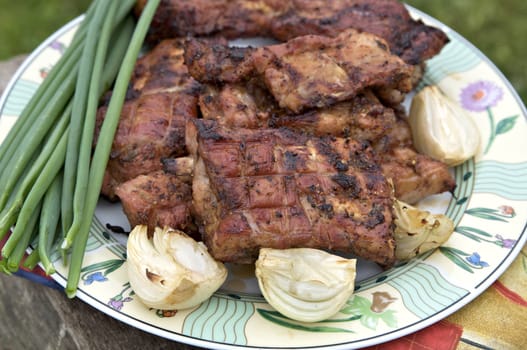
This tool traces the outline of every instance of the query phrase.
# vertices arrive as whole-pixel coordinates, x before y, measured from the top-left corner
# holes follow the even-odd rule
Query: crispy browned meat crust
[[[189,41],[185,50],[185,61],[192,76],[200,82],[211,82],[232,83],[243,81],[255,76],[260,77],[281,108],[285,108],[296,113],[309,108],[328,106],[340,101],[348,100],[367,88],[397,90],[403,93],[411,91],[412,85],[412,74],[413,68],[396,56],[391,54],[385,42],[377,36],[367,33],[362,33],[349,29],[334,37],[316,36],[312,35],[295,38],[283,44],[267,46],[254,49],[248,48],[234,48],[224,45],[211,46],[205,42],[194,39]]]
[[[187,147],[195,159],[193,190],[194,204],[198,219],[202,226],[205,241],[212,255],[218,260],[242,263],[252,263],[257,256],[260,247],[284,248],[297,247],[308,247],[354,253],[364,258],[389,266],[394,262],[394,243],[392,227],[392,197],[391,188],[382,173],[366,143],[357,142],[350,139],[330,137],[322,138],[305,135],[284,129],[231,129],[223,127],[213,120],[190,120],[187,129]]]
[[[408,124],[404,116],[396,116],[394,109],[383,106],[371,91],[367,91],[349,100],[324,108],[314,109],[298,114],[292,114],[279,108],[263,87],[252,80],[245,83],[227,84],[221,87],[206,84],[203,92],[200,96],[200,109],[204,118],[215,120],[222,125],[235,128],[288,128],[297,132],[320,136],[350,137],[358,141],[370,142],[374,147],[377,159],[383,170],[385,176],[393,180],[396,198],[409,203],[414,203],[430,195],[454,190],[455,181],[445,164],[418,153],[414,148]]]
[[[131,227],[138,225],[148,225],[149,232],[153,232],[155,227],[169,227],[181,230],[190,235],[196,234],[197,228],[193,221],[191,206],[192,196],[191,181],[187,178],[181,178],[176,175],[167,173],[161,170],[144,175],[140,175],[117,186],[115,190],[116,194],[121,201],[124,212],[130,223]]]
[[[118,128],[115,136],[103,186],[102,193],[110,198],[115,199],[114,188],[119,184],[134,178],[139,175],[162,169],[161,159],[166,158],[173,158],[187,154],[184,140],[186,119],[198,117],[197,103],[200,86],[189,74],[183,60],[183,40],[167,40],[162,42],[151,51],[137,61],[123,108]],[[106,102],[99,108],[97,118],[97,129],[95,135],[95,143],[107,108]]]
[[[392,179],[394,186],[396,198],[408,203],[414,203],[430,195],[453,191],[456,185],[455,180],[446,164],[419,153],[414,148],[410,129],[407,121],[405,117],[399,116],[392,130],[384,137],[375,142],[373,146],[375,150],[379,161],[386,176]]]
[[[254,129],[261,128],[287,128],[312,135],[321,136],[351,137],[356,140],[374,142],[386,136],[394,126],[396,122],[396,117],[393,110],[382,105],[373,93],[368,90],[346,101],[324,108],[312,109],[300,114],[292,114],[285,110],[280,108],[264,87],[252,80],[242,84],[226,84],[220,87],[206,83],[199,99],[199,105],[203,118],[215,120],[222,125],[235,128],[237,127]]]
[[[310,34],[334,36],[347,29],[352,28],[378,35],[387,41],[391,50],[412,65],[418,64],[438,53],[448,41],[447,36],[439,29],[425,25],[422,21],[412,19],[404,5],[400,1],[389,0],[226,0],[163,0],[157,11],[148,36],[149,42],[156,42],[167,37],[198,36],[208,36],[215,35],[231,38],[255,36],[271,36],[281,41],[286,41],[296,37]],[[145,0],[139,0],[136,9],[138,14],[143,7]]]

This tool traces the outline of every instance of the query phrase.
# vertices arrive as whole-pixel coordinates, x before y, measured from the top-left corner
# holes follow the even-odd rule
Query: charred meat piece
[[[301,35],[312,34],[331,36],[336,36],[344,30],[350,28],[374,34],[384,39],[389,44],[390,50],[409,64],[416,65],[436,55],[448,41],[447,36],[440,29],[428,26],[419,20],[414,20],[401,2],[393,0],[341,0],[337,1],[315,0],[291,0],[289,9],[281,15],[272,19],[270,31],[275,38],[284,41]]]
[[[255,260],[261,247],[281,248],[308,247],[354,253],[366,259],[388,266],[394,263],[394,243],[392,227],[392,190],[377,164],[367,144],[344,138],[327,137],[323,138],[305,135],[284,129],[231,129],[223,127],[214,121],[198,119],[189,121],[187,128],[187,146],[195,160],[193,187],[194,205],[202,234],[211,254],[218,260],[241,263],[250,263]]]
[[[233,128],[287,128],[297,132],[320,136],[349,137],[357,141],[370,142],[374,147],[377,159],[386,177],[391,178],[394,184],[396,198],[409,203],[414,203],[429,195],[453,190],[455,182],[446,165],[427,156],[417,153],[413,146],[410,130],[403,113],[384,106],[371,91],[367,91],[347,101],[338,103],[329,107],[309,110],[299,114],[292,114],[278,107],[271,97],[265,93],[265,89],[250,81],[243,84],[226,84],[221,87],[207,84],[200,96],[200,108],[205,119],[215,120],[221,125]]]
[[[207,119],[214,120],[223,125],[231,127],[237,127],[254,129],[267,126],[272,116],[276,114],[281,115],[284,111],[280,109],[274,99],[262,83],[257,79],[251,79],[245,83],[230,84],[226,84],[219,86],[211,84],[204,84],[202,92],[199,98],[199,107],[203,118]]]
[[[189,74],[183,60],[183,40],[166,40],[161,43],[150,52],[137,61],[121,114],[119,125],[115,136],[109,161],[107,167],[102,192],[111,199],[115,199],[114,187],[139,175],[162,169],[161,159],[177,157],[187,154],[185,147],[184,136],[185,123],[187,119],[197,117],[198,111],[197,104],[200,85]],[[107,100],[98,110],[95,143],[107,108]]]
[[[391,54],[385,41],[374,35],[350,29],[343,32],[334,38],[312,35],[295,38],[283,44],[267,46],[254,49],[233,48],[217,45],[212,47],[206,43],[195,39],[188,43],[185,52],[185,60],[192,76],[201,82],[219,82],[235,83],[257,76],[261,77],[265,85],[281,107],[297,113],[310,108],[317,108],[329,106],[337,102],[350,99],[367,88],[380,89],[390,88],[405,93],[412,89],[412,68],[398,57]]]
[[[394,0],[280,0],[166,0],[161,2],[153,21],[148,36],[149,42],[157,42],[163,38],[189,36],[205,36],[216,35],[231,38],[257,36],[271,36],[281,41],[286,41],[295,37],[313,34],[317,35],[334,36],[349,28],[378,35],[388,43],[391,50],[409,64],[416,65],[437,54],[448,41],[447,36],[439,29],[429,26],[418,20],[414,20],[401,2]],[[139,0],[135,12],[140,13],[147,0]]]
[[[419,153],[414,148],[410,130],[407,121],[404,117],[399,117],[391,132],[384,137],[375,142],[373,146],[376,151],[377,157],[385,175],[387,177],[392,179],[394,186],[396,198],[411,204],[416,202],[430,195],[454,190],[455,186],[455,181],[446,164]]]
[[[374,142],[387,135],[396,123],[396,118],[393,110],[382,105],[371,91],[366,91],[345,102],[341,102],[329,107],[314,109],[298,114],[292,114],[278,107],[274,100],[265,89],[252,80],[243,84],[226,84],[220,87],[206,83],[199,99],[199,106],[204,119],[216,120],[219,124],[233,128],[237,127],[255,129],[263,127],[280,128],[287,128],[312,135],[323,136],[350,137],[356,140]]]
[[[335,104],[329,107],[313,109],[300,114],[285,114],[283,115],[273,114],[268,123],[269,126],[274,128],[283,127],[318,136],[326,136],[349,137],[358,141],[366,141],[371,143],[375,142],[383,137],[391,131],[395,124],[396,118],[393,110],[382,105],[376,97],[371,91],[365,91],[349,100]]]
[[[191,209],[192,195],[191,181],[184,181],[189,179],[183,179],[174,174],[170,174],[161,170],[146,175],[142,175],[118,185],[115,190],[116,194],[121,201],[125,215],[130,223],[131,227],[142,224],[148,226],[149,232],[153,232],[155,227],[163,227],[167,226],[172,228],[181,230],[190,235],[197,233],[195,224],[193,222]]]
[[[197,36],[219,36],[229,38],[260,36],[268,36],[269,19],[273,18],[284,11],[287,7],[289,1],[277,0],[182,0],[162,0],[154,17],[147,36],[147,41],[155,43],[163,39],[176,37]],[[135,9],[136,15],[140,14],[147,0],[138,0]]]

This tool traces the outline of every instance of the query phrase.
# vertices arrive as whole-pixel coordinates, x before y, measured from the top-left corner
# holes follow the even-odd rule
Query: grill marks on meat
[[[389,44],[390,50],[409,64],[416,65],[437,54],[448,41],[446,35],[439,29],[425,25],[422,21],[412,19],[408,11],[401,2],[390,0],[348,0],[336,1],[314,0],[292,0],[287,11],[272,20],[270,32],[279,40],[285,41],[301,35],[312,34],[331,36],[336,36],[344,30],[350,28],[374,34],[384,39]]]
[[[166,0],[161,2],[153,21],[148,37],[149,41],[156,42],[164,38],[180,36],[202,36],[219,35],[230,38],[257,36],[271,36],[281,41],[286,41],[298,36],[311,35],[337,36],[341,32],[350,28],[374,34],[386,40],[391,50],[409,64],[416,65],[437,54],[448,41],[447,37],[441,30],[426,25],[421,21],[412,19],[404,5],[398,1],[390,0],[343,0],[335,1],[313,0]],[[138,1],[137,13],[144,7],[145,0]]]
[[[270,35],[287,43],[260,48],[231,48],[222,40],[175,39],[164,41],[138,61],[129,89],[106,175],[103,193],[110,197],[119,197],[131,225],[170,226],[193,234],[198,229],[215,259],[228,262],[251,263],[256,259],[260,247],[308,247],[350,252],[385,266],[395,263],[392,213],[393,189],[387,178],[393,178],[397,197],[408,202],[453,188],[454,182],[445,165],[415,152],[404,120],[397,118],[394,111],[419,76],[423,60],[436,54],[448,40],[442,32],[411,19],[403,5],[393,0],[348,0],[327,2],[319,0],[196,0],[163,0],[148,37],[155,42],[164,36],[217,35],[229,37]],[[100,125],[106,109],[102,106],[97,117]],[[139,13],[146,0],[137,2]],[[204,119],[196,119],[200,112]]]
[[[115,190],[116,194],[120,199],[125,213],[132,227],[142,224],[147,225],[150,233],[157,227],[164,227],[166,226],[181,230],[190,235],[196,235],[197,229],[193,221],[191,208],[192,194],[191,182],[187,179],[161,170],[144,175],[140,175],[117,186]]]
[[[350,252],[388,266],[394,262],[394,241],[392,235],[391,189],[367,145],[350,139],[330,137],[322,138],[305,135],[284,129],[229,129],[209,120],[191,120],[187,126],[187,147],[195,159],[193,190],[194,204],[198,220],[202,223],[204,239],[212,255],[218,260],[245,263],[254,262],[260,247],[286,248],[293,247],[310,247]]]
[[[343,32],[334,38],[312,35],[295,38],[286,43],[258,48],[233,48],[217,45],[211,47],[204,42],[194,39],[190,40],[185,51],[185,60],[192,76],[201,82],[219,82],[236,83],[254,76],[260,77],[281,108],[285,108],[295,113],[311,108],[325,107],[349,99],[367,88],[393,89],[406,93],[412,89],[412,67],[390,52],[385,41],[374,35],[350,29]]]
[[[389,133],[396,123],[396,118],[393,110],[382,105],[373,93],[368,90],[346,101],[338,103],[328,107],[309,110],[299,114],[293,114],[280,108],[264,87],[260,86],[254,79],[242,84],[226,84],[220,87],[206,83],[199,99],[199,105],[203,118],[213,120],[224,126],[256,129],[262,127],[269,128],[288,128],[300,132],[318,136],[327,136],[348,137],[362,141],[374,142],[382,138]]]
[[[184,135],[186,119],[198,117],[197,102],[200,85],[189,75],[183,59],[183,40],[166,40],[161,43],[150,52],[137,61],[123,108],[118,128],[115,136],[103,186],[102,193],[115,200],[115,187],[121,183],[132,179],[139,175],[162,169],[161,159],[181,156],[186,154]],[[107,108],[106,104],[99,108],[97,118],[98,129],[102,123]],[[97,129],[95,140],[99,133]]]
[[[203,92],[200,96],[200,109],[204,118],[214,120],[221,125],[233,128],[287,128],[296,132],[319,136],[349,137],[355,140],[370,143],[374,147],[377,160],[381,167],[385,176],[392,179],[395,191],[395,197],[408,203],[414,203],[430,195],[454,190],[455,182],[446,165],[427,156],[417,153],[413,145],[410,130],[405,117],[396,115],[394,110],[383,105],[370,90],[345,101],[325,108],[314,109],[298,114],[292,114],[279,108],[263,87],[251,81],[244,84],[227,84],[221,87],[206,84]]]

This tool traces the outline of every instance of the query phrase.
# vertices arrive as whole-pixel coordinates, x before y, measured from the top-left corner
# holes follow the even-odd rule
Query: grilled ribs
[[[322,138],[305,135],[285,129],[233,129],[222,126],[211,120],[195,119],[187,123],[187,146],[195,161],[193,188],[194,205],[198,220],[202,227],[204,240],[211,254],[220,261],[243,263],[251,263],[256,259],[260,247],[284,248],[297,247],[310,247],[352,253],[386,266],[394,264],[394,243],[392,225],[392,190],[376,162],[368,145],[348,138],[326,137]]]
[[[429,26],[418,20],[414,20],[401,2],[393,0],[240,0],[166,0],[161,2],[149,31],[148,38],[149,42],[156,42],[167,37],[206,36],[216,35],[231,38],[256,36],[273,37],[281,41],[286,41],[295,37],[312,34],[330,36],[336,36],[343,31],[350,28],[378,35],[388,42],[391,50],[409,64],[417,65],[438,53],[449,40],[441,30]],[[135,12],[140,13],[147,0],[139,0]]]
[[[198,117],[197,103],[200,86],[189,74],[183,60],[183,40],[167,40],[162,42],[151,51],[137,61],[127,93],[118,128],[113,142],[112,149],[105,176],[102,193],[111,199],[115,199],[115,187],[138,176],[162,169],[162,159],[182,156],[187,154],[184,138],[186,119]],[[97,142],[98,133],[107,109],[108,100],[99,108],[97,118],[97,128],[94,142]]]
[[[213,120],[225,126],[255,129],[260,128],[287,128],[317,136],[326,136],[349,137],[362,141],[374,142],[382,138],[389,133],[394,126],[397,119],[393,110],[382,105],[373,93],[367,90],[346,101],[337,103],[329,107],[312,109],[300,114],[293,114],[279,107],[270,94],[259,84],[254,79],[242,84],[226,84],[220,87],[210,84],[205,84],[199,99],[199,105],[203,118]]]
[[[232,48],[226,45],[212,45],[208,42],[191,39],[187,44],[185,51],[185,61],[192,76],[200,82],[225,83],[236,83],[255,76],[260,77],[281,108],[297,113],[310,108],[328,106],[340,101],[348,100],[366,88],[381,89],[394,89],[404,93],[412,90],[412,68],[398,57],[391,54],[385,42],[377,36],[350,29],[333,38],[313,35],[298,37],[282,44],[253,48]]]
[[[196,236],[197,229],[193,221],[191,204],[192,198],[192,194],[191,181],[187,178],[179,176],[160,170],[144,175],[140,175],[117,186],[115,192],[122,204],[124,212],[131,226],[141,225],[147,225],[150,233],[157,227],[163,227],[167,226],[172,228],[181,230],[190,235]]]
[[[204,83],[204,89],[199,99],[200,109],[204,118],[214,120],[222,125],[233,128],[286,128],[302,133],[318,136],[326,136],[349,137],[362,142],[368,142],[374,147],[376,159],[381,166],[385,176],[392,179],[396,198],[409,203],[414,203],[430,195],[454,190],[455,182],[446,165],[427,156],[418,153],[414,148],[409,126],[404,116],[400,116],[391,108],[385,107],[372,92],[367,90],[351,99],[325,108],[313,109],[296,115],[279,108],[265,88],[251,80],[243,84],[226,84],[220,87]]]

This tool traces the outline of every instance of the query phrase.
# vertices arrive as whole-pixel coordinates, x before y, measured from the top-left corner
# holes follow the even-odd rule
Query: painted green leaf
[[[367,314],[362,316],[360,320],[361,324],[370,329],[375,330],[376,330],[379,318],[380,317],[376,316]]]
[[[469,232],[463,231],[456,231],[459,233],[479,243],[481,243],[481,239],[477,236]]]
[[[360,314],[360,310],[355,306],[347,306],[340,310],[341,313],[346,314]]]
[[[507,220],[501,217],[501,216],[496,209],[484,208],[479,207],[477,208],[472,208],[465,211],[466,214],[474,216],[480,218],[488,220],[500,221],[504,222],[508,222]]]
[[[456,201],[457,206],[458,205],[461,205],[465,203],[468,199],[468,197],[464,197]]]
[[[493,237],[493,235],[483,230],[477,228],[471,227],[467,227],[468,230],[469,228],[471,232],[478,234],[482,236],[491,237]]]
[[[376,279],[376,283],[379,283],[387,279],[387,276],[383,275],[385,276],[382,276]]]
[[[356,333],[350,330],[342,328],[326,326],[309,326],[305,324],[297,323],[285,317],[279,313],[275,311],[266,310],[257,308],[257,311],[262,317],[278,325],[289,328],[297,330],[313,332],[335,332]]]
[[[112,268],[115,266],[120,267],[124,262],[124,260],[120,259],[110,259],[112,260],[108,260],[96,263],[86,266],[81,269],[81,272],[89,272],[103,270],[110,268]]]
[[[468,180],[472,177],[473,173],[469,171],[470,172],[465,173],[463,177],[463,181],[467,181]]]
[[[331,319],[320,321],[320,323],[327,323],[344,322],[348,322],[358,320],[363,316],[361,315],[355,315],[347,318]]]
[[[458,226],[455,230],[456,232],[463,233],[472,233],[480,235],[486,237],[493,237],[493,235],[487,232],[477,228],[465,226]]]
[[[387,310],[381,315],[382,319],[389,327],[396,328],[397,326],[397,321],[395,316],[395,312],[392,310]]]
[[[115,260],[115,264],[114,264],[104,271],[104,274],[105,276],[120,268],[125,261],[126,260],[122,260],[118,259],[119,260]]]
[[[475,208],[467,209],[466,212],[469,213],[475,212],[488,213],[497,213],[498,211],[497,209],[481,207],[477,207]]]
[[[360,313],[360,310],[365,308],[369,309],[371,305],[371,302],[366,298],[362,297],[358,295],[354,295],[353,298],[350,299],[345,303],[353,307],[355,307]]]
[[[496,135],[498,135],[503,134],[509,131],[514,127],[517,117],[518,119],[518,114],[504,119],[499,122],[496,127]]]
[[[445,250],[447,250],[459,255],[466,256],[467,256],[471,255],[459,249],[451,247],[440,247],[440,249]]]
[[[454,253],[454,249],[452,248],[440,247],[439,249],[441,253],[442,253],[459,267],[468,272],[473,273],[474,273],[471,267],[462,259],[457,255]]]

